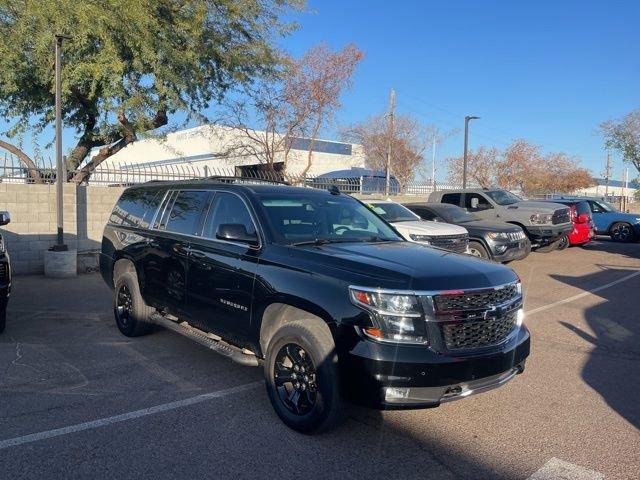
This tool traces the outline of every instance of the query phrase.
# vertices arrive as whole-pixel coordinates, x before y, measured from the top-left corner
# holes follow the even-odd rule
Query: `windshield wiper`
[[[378,242],[384,242],[393,241],[392,239],[384,238],[377,236],[368,236],[370,237],[354,238],[334,239],[318,238],[311,240],[296,242],[289,244],[292,246],[304,246],[309,245],[318,246],[335,243],[355,243]]]

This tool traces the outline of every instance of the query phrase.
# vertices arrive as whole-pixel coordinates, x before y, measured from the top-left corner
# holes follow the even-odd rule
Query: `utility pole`
[[[467,161],[468,153],[468,126],[470,120],[478,119],[481,117],[475,116],[465,116],[464,137],[464,142],[463,165],[463,189],[466,189],[467,183],[467,175],[468,159]]]
[[[436,136],[434,133],[432,143],[432,173],[431,177],[432,183],[432,190],[435,191],[435,171],[436,149]]]
[[[605,198],[608,198],[608,194],[609,182],[611,175],[612,168],[611,163],[610,153],[608,149],[607,152],[607,157],[604,174],[605,178]]]
[[[621,211],[626,211],[627,203],[626,193],[628,188],[628,168],[624,168],[624,175],[622,192],[621,199]]]
[[[57,220],[57,240],[56,244],[53,248],[54,251],[65,251],[69,248],[64,244],[63,227],[63,185],[66,181],[64,173],[64,169],[62,153],[62,124],[61,101],[61,53],[63,40],[72,38],[68,36],[56,34],[55,51],[55,128],[56,150],[56,198]]]
[[[396,97],[395,90],[391,89],[390,93],[389,106],[389,111],[387,115],[388,119],[388,128],[389,132],[388,137],[386,169],[386,182],[385,193],[388,197],[390,193],[390,178],[392,147],[392,143],[394,135],[394,121],[395,111]]]

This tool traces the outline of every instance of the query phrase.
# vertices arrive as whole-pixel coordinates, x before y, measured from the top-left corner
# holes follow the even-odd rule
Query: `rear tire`
[[[150,332],[152,328],[150,321],[150,317],[155,310],[146,304],[142,298],[139,287],[137,275],[134,272],[128,271],[123,273],[116,279],[114,293],[114,314],[117,326],[121,333],[129,337],[134,337],[144,335]]]
[[[488,253],[484,246],[479,242],[474,241],[470,241],[468,246],[469,250],[469,254],[476,257],[485,259],[489,259],[491,258]]]
[[[623,222],[617,222],[610,227],[609,233],[612,240],[618,242],[624,243],[631,242],[635,240],[635,233],[632,226],[630,224]]]
[[[289,428],[305,434],[311,434],[329,430],[339,422],[342,416],[343,409],[338,377],[337,358],[333,338],[327,326],[322,321],[309,319],[286,324],[275,332],[269,343],[266,354],[264,369],[267,392],[273,407],[280,418]]]

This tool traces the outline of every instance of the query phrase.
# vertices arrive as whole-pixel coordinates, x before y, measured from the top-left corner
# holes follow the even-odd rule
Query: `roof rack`
[[[259,178],[252,177],[236,176],[210,176],[205,178],[207,180],[211,180],[218,181],[222,183],[233,183],[237,182],[258,183],[263,183],[283,185],[291,185],[290,183],[283,180],[275,180]]]

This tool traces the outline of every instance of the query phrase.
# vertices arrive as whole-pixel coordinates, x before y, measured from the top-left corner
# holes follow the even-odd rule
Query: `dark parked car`
[[[7,252],[5,242],[3,237],[0,233],[0,334],[4,331],[6,324],[6,311],[11,288],[11,270],[9,253]],[[10,216],[8,212],[4,211],[0,213],[0,226],[7,225],[10,221]]]
[[[531,250],[531,244],[523,230],[519,226],[496,221],[482,220],[457,206],[444,203],[412,203],[404,205],[425,220],[450,223],[464,227],[469,233],[469,253],[475,256],[500,262],[505,262],[522,259],[528,256]]]
[[[105,281],[114,289],[114,317],[122,334],[132,337],[150,332],[154,323],[180,333],[244,365],[263,365],[267,392],[276,413],[290,428],[309,433],[327,429],[340,418],[343,398],[379,408],[433,407],[502,385],[523,371],[531,342],[523,320],[523,297],[520,280],[511,269],[464,255],[456,255],[403,240],[393,228],[361,202],[334,189],[330,191],[277,185],[254,185],[204,180],[188,182],[152,183],[125,189],[105,229],[99,265]]]

